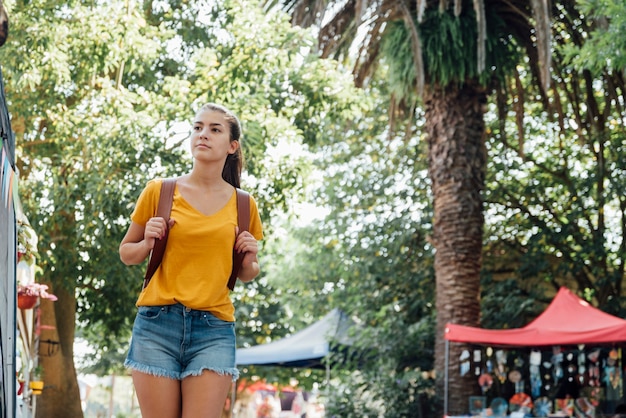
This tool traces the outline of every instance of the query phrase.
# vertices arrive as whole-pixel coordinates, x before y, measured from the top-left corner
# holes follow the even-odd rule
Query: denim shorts
[[[239,372],[235,364],[235,323],[219,319],[209,312],[190,309],[180,304],[160,306],[140,306],[135,319],[129,351],[124,366],[147,374],[181,380],[189,376],[198,376],[206,369],[222,375],[231,375],[234,382],[238,378]]]

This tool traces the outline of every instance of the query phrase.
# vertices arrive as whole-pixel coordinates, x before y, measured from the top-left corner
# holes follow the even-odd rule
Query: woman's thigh
[[[141,410],[142,418],[181,418],[181,381],[165,377],[151,375],[133,370],[132,373],[133,382]]]
[[[232,384],[232,376],[225,374],[219,374],[209,370],[205,370],[200,376],[190,376],[182,380],[181,386],[182,396],[182,418],[221,418],[225,402]]]

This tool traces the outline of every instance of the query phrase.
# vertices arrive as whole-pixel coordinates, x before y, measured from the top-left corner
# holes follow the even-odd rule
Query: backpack
[[[144,278],[143,287],[145,289],[161,262],[164,254],[169,232],[169,221],[173,198],[176,182],[175,178],[163,179],[156,216],[163,217],[166,221],[167,228],[164,237],[159,240],[155,240],[155,244],[151,253],[146,273]],[[238,188],[237,189],[237,215],[238,219],[239,233],[249,230],[250,212],[250,198],[248,193]],[[233,268],[228,283],[228,288],[233,291],[243,259],[244,253],[237,253],[233,248]]]

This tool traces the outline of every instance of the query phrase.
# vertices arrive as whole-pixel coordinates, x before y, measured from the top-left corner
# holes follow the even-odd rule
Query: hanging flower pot
[[[42,393],[44,386],[44,382],[42,381],[37,380],[29,382],[29,386],[32,391],[33,395],[39,395]]]
[[[58,300],[56,296],[47,292],[48,286],[44,284],[36,283],[31,283],[24,285],[18,285],[17,289],[18,303],[18,307],[21,309],[32,309],[36,305],[38,298],[45,298],[54,301]]]
[[[18,308],[24,310],[28,309],[32,309],[36,304],[38,300],[39,296],[35,295],[22,294],[18,294]]]

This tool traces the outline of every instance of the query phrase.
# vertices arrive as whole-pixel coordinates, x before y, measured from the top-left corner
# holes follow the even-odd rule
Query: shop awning
[[[499,330],[492,330],[453,324],[447,324],[444,337],[447,341],[499,346],[514,346],[518,347],[587,344],[606,344],[626,341],[626,320],[606,313],[594,307],[574,294],[568,288],[562,287],[546,310],[533,321],[522,328]]]

